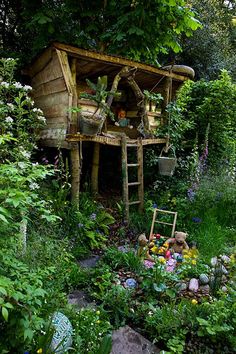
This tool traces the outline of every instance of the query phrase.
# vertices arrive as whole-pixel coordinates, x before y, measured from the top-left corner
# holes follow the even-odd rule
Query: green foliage
[[[38,214],[43,219],[50,221],[54,221],[58,218],[51,213],[49,204],[39,194],[40,187],[39,183],[49,175],[53,175],[53,171],[49,168],[30,161],[31,156],[36,147],[36,130],[45,125],[45,119],[41,110],[34,108],[34,102],[29,96],[30,86],[24,86],[14,80],[14,71],[16,67],[16,61],[13,59],[0,59],[0,92],[1,96],[0,107],[0,130],[3,137],[0,142],[1,147],[0,158],[1,163],[0,168],[0,201],[1,203],[0,218],[3,222],[1,224],[1,232],[2,236],[9,237],[16,236],[17,229],[22,238],[22,246],[19,241],[20,248],[25,248],[26,244],[27,221],[29,220],[29,215],[32,210],[37,210]]]
[[[139,273],[142,269],[143,267],[139,257],[138,258],[134,251],[130,251],[125,253],[120,251],[115,248],[109,248],[104,255],[102,259],[103,262],[108,265],[112,270],[116,270],[120,268],[122,268]]]
[[[103,305],[104,309],[109,313],[111,323],[114,323],[114,326],[117,328],[125,324],[127,320],[133,316],[133,312],[131,311],[132,307],[132,290],[130,289],[125,289],[123,286],[119,285],[112,285],[110,289],[106,292],[103,298]]]
[[[113,94],[114,95],[118,95],[109,91],[107,91],[107,76],[101,76],[103,77],[98,77],[97,82],[97,84],[92,83],[91,81],[87,79],[86,81],[88,85],[94,92],[94,94],[88,93],[81,93],[80,97],[94,101],[97,103],[99,108],[101,108],[101,115],[108,115],[113,121],[114,119],[114,115],[109,106],[107,105],[106,100],[109,95]]]
[[[178,62],[187,64],[194,68],[197,79],[201,78],[210,79],[216,79],[222,69],[225,69],[232,73],[232,75],[235,79],[236,72],[235,47],[236,29],[232,21],[232,18],[235,13],[235,1],[208,0],[207,2],[203,0],[191,0],[189,2],[199,15],[201,19],[202,28],[194,32],[192,37],[188,38],[184,36],[182,38],[183,52],[178,58]]]
[[[105,354],[109,354],[109,351],[111,340],[108,334],[111,328],[110,322],[108,321],[104,312],[103,311],[87,308],[76,312],[70,313],[69,316],[72,322],[74,329],[74,348],[77,353],[83,354],[87,353],[96,354],[100,353]]]
[[[13,1],[8,0],[2,10],[0,33],[3,44],[3,50],[13,51],[17,50],[27,56],[27,60],[49,43],[53,40],[70,43],[85,48],[89,48],[116,54],[120,54],[138,60],[142,60],[157,63],[157,54],[162,53],[167,53],[170,49],[176,53],[181,50],[180,37],[185,33],[188,37],[201,25],[195,17],[195,13],[184,0],[168,0],[161,2],[154,0],[146,2],[139,2],[122,0],[118,2],[112,1],[107,2],[99,1],[93,3],[85,1],[76,2],[72,0],[53,2],[47,1],[42,4],[34,0],[33,2],[23,1],[17,4]]]
[[[51,267],[46,270],[31,271],[28,267],[13,256],[6,250],[0,254],[1,263],[0,270],[0,290],[1,296],[0,301],[1,313],[0,324],[1,332],[4,337],[0,343],[1,352],[5,350],[15,350],[14,352],[19,352],[19,348],[23,345],[30,347],[33,343],[34,336],[38,334],[45,324],[44,317],[48,310],[46,304],[50,294],[43,288],[43,284],[46,278],[50,276],[55,271],[55,267]]]
[[[208,82],[203,80],[196,82],[189,82],[184,85],[180,92],[176,102],[181,114],[186,121],[194,122],[194,130],[188,131],[188,139],[190,138],[194,139],[197,131],[199,142],[201,145],[205,139],[205,134],[207,126],[210,125],[209,140],[209,160],[213,166],[218,167],[220,163],[225,162],[230,163],[231,159],[235,160],[235,129],[236,123],[235,119],[236,101],[236,86],[229,75],[226,71],[222,71],[218,79],[213,81]]]

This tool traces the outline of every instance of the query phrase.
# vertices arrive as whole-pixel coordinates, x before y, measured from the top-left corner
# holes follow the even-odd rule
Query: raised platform
[[[106,145],[117,146],[121,146],[121,142],[122,138],[121,136],[113,136],[110,134],[106,136],[107,135],[101,135],[91,136],[83,135],[79,133],[75,134],[67,134],[66,139],[67,143],[73,143],[81,141],[87,141],[94,142]],[[151,138],[149,139],[140,139],[142,140],[142,144],[143,146],[147,145],[158,144],[165,144],[167,139],[163,138]],[[137,144],[138,139],[131,139],[127,137],[127,144]]]

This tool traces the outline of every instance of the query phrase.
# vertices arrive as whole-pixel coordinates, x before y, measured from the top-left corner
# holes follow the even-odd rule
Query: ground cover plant
[[[1,148],[0,183],[1,188],[0,227],[1,234],[0,243],[0,352],[5,353],[54,353],[50,346],[55,330],[52,325],[53,314],[60,311],[68,317],[73,327],[73,343],[68,352],[74,353],[109,354],[111,347],[111,331],[126,324],[140,332],[166,353],[233,353],[236,346],[235,272],[236,268],[235,229],[235,184],[234,151],[229,152],[234,131],[225,132],[225,147],[215,160],[212,151],[209,159],[208,153],[218,138],[218,130],[213,134],[206,118],[206,106],[201,121],[205,127],[201,140],[193,139],[193,144],[186,148],[179,146],[180,155],[175,177],[167,179],[155,175],[156,180],[146,195],[144,214],[131,213],[130,224],[125,221],[121,202],[107,209],[87,193],[81,195],[79,207],[71,204],[68,197],[69,187],[69,172],[58,149],[56,166],[44,160],[42,164],[35,161],[36,139],[29,126],[37,128],[44,124],[42,112],[35,108],[29,96],[30,88],[15,81],[13,72],[16,64],[14,60],[1,60],[0,142]],[[156,207],[167,210],[178,211],[177,230],[188,232],[187,242],[192,247],[183,256],[173,271],[168,271],[166,254],[160,255],[151,250],[151,254],[156,260],[155,264],[145,263],[143,254],[137,255],[139,235],[144,232],[149,235],[153,212]],[[83,290],[93,299],[96,307],[77,309],[68,304],[68,293]],[[100,255],[100,259],[95,268],[87,269],[82,267],[79,261],[90,254]],[[222,87],[222,81],[235,92],[227,73],[223,75],[214,85],[210,83],[210,87]],[[193,85],[185,98],[181,98],[195,110],[192,97]],[[169,229],[158,229],[154,231],[169,236]],[[191,290],[190,282],[201,284],[197,290]],[[221,174],[213,168],[222,162]],[[155,166],[155,153],[149,165]],[[229,108],[228,122],[232,117],[232,112]],[[58,164],[65,165],[59,169]]]

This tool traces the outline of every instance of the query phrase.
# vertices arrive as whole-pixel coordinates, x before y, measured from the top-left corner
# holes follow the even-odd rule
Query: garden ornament
[[[134,127],[131,125],[130,124],[130,120],[126,118],[126,111],[122,108],[120,108],[118,112],[118,122],[115,122],[115,125],[118,126],[123,127],[127,127],[131,129]]]
[[[63,313],[59,312],[55,312],[52,319],[52,324],[55,329],[55,331],[52,338],[51,346],[50,346],[53,351],[58,354],[62,354],[67,353],[72,344],[72,339],[73,329],[71,324],[69,320]]]
[[[174,233],[175,237],[174,238],[170,238],[165,242],[168,243],[170,248],[173,251],[171,252],[182,254],[183,250],[189,250],[189,246],[187,244],[185,240],[188,235],[187,233],[177,231]]]
[[[149,243],[148,239],[147,239],[145,234],[141,234],[138,239],[138,249],[137,253],[138,257],[140,257],[150,261],[154,262],[154,260],[151,256],[149,252]]]

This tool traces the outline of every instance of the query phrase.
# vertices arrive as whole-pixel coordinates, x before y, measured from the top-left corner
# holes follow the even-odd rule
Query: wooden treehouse
[[[100,165],[102,159],[101,146],[120,148],[120,172],[122,179],[123,198],[128,219],[129,214],[129,205],[137,204],[141,212],[143,208],[144,189],[143,178],[143,147],[152,144],[166,144],[166,139],[155,138],[153,132],[161,125],[166,123],[166,115],[165,110],[166,106],[174,97],[177,90],[184,81],[192,78],[194,74],[191,68],[179,66],[159,68],[123,58],[90,51],[58,43],[54,43],[37,57],[27,69],[26,73],[30,78],[33,89],[33,95],[35,106],[42,109],[47,121],[45,128],[40,133],[40,143],[47,147],[61,148],[69,150],[71,167],[71,194],[74,201],[79,199],[82,164],[87,159],[86,155],[82,156],[82,150],[83,144],[92,146],[93,152],[91,159],[91,188],[93,193],[98,193]],[[117,115],[121,108],[125,110],[126,119],[129,125],[123,126],[106,116],[99,133],[90,135],[83,133],[82,126],[82,112],[78,112],[77,107],[81,107],[87,114],[96,103],[80,98],[81,93],[90,91],[86,79],[96,83],[98,77],[107,76],[109,91],[107,102],[117,121]],[[154,102],[145,99],[144,90],[154,93],[160,93],[163,98],[161,106],[157,110]],[[130,188],[137,188],[137,200],[130,201]],[[136,151],[136,160],[129,161],[129,150]],[[129,176],[132,170],[136,170],[136,181],[130,181]],[[111,93],[119,92],[119,97]]]

